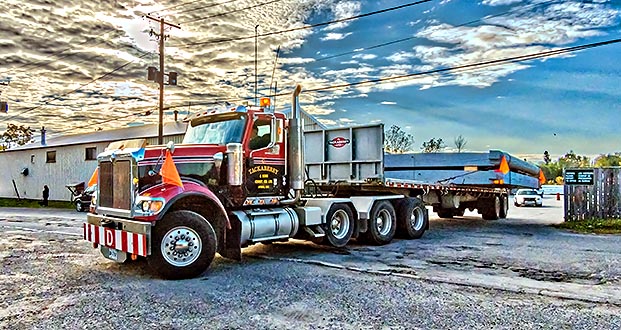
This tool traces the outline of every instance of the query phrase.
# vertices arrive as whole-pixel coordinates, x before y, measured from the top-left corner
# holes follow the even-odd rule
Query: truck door
[[[284,128],[284,118],[278,118],[272,114],[260,114],[255,117],[246,141],[246,151],[249,156],[246,171],[246,184],[248,196],[282,196],[284,191],[285,159],[285,148],[283,126]]]

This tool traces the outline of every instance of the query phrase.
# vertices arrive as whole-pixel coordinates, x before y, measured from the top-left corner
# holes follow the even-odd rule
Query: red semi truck
[[[145,257],[151,269],[165,279],[191,278],[202,274],[210,265],[216,252],[225,258],[241,259],[241,249],[258,242],[286,241],[292,237],[340,247],[355,239],[377,245],[390,243],[395,236],[413,239],[421,237],[428,227],[428,213],[424,202],[449,216],[463,214],[464,208],[477,209],[487,220],[506,217],[508,205],[508,186],[499,181],[508,176],[532,177],[526,173],[499,173],[499,163],[480,170],[485,176],[486,185],[439,182],[431,183],[399,178],[408,168],[386,166],[383,148],[383,124],[304,132],[296,102],[301,89],[298,85],[293,95],[291,117],[256,106],[229,107],[199,112],[188,117],[188,127],[182,145],[146,146],[141,142],[133,141],[114,143],[98,157],[98,175],[97,190],[84,226],[84,238],[100,250],[104,257],[120,262]],[[173,180],[163,179],[172,168]],[[397,178],[389,178],[386,173],[394,173]]]

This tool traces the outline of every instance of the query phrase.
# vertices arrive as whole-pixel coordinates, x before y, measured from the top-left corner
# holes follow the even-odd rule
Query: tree
[[[552,161],[550,155],[548,151],[546,151],[548,150],[544,151],[544,155],[543,159],[545,164],[548,165]]]
[[[19,125],[9,123],[6,130],[1,137],[4,142],[7,149],[14,145],[18,145],[20,146],[32,141],[33,132],[30,128],[23,125]]]
[[[467,141],[461,134],[454,139],[454,143],[457,149],[457,152],[460,153],[465,147],[467,143]]]
[[[404,132],[400,127],[396,125],[392,125],[389,130],[385,132],[385,139],[384,148],[386,152],[391,153],[402,153],[407,151],[411,151],[412,146],[414,143],[414,135]]]
[[[561,167],[561,168],[576,167],[589,167],[590,165],[590,160],[588,157],[584,156],[577,155],[572,151],[574,150],[570,150],[570,152],[559,158],[558,162]]]
[[[440,138],[437,139],[433,138],[427,142],[423,142],[421,149],[422,149],[424,153],[429,153],[438,152],[446,147],[444,144],[443,140]]]
[[[602,155],[598,156],[595,160],[595,167],[606,167],[617,166],[621,166],[621,153],[616,153],[614,154]]]

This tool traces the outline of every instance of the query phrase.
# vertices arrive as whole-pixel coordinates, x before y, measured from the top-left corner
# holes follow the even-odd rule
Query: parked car
[[[531,205],[539,207],[543,206],[543,199],[541,195],[534,189],[519,189],[516,193],[514,197],[514,205],[517,207]]]
[[[69,184],[65,186],[71,191],[72,195],[72,203],[75,207],[76,211],[83,212],[89,210],[93,194],[95,193],[97,185],[93,185],[85,188],[85,182],[79,182],[81,183]]]

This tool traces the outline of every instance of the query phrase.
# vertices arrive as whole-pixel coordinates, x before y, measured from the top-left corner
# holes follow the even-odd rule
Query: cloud
[[[323,37],[321,39],[322,41],[335,40],[341,40],[352,34],[351,32],[347,33],[328,33]]]
[[[415,54],[408,52],[401,51],[396,53],[395,53],[387,57],[388,60],[394,62],[405,62],[409,60],[410,59],[415,57]]]
[[[379,104],[386,105],[395,105],[398,103],[391,101],[383,101]]]

